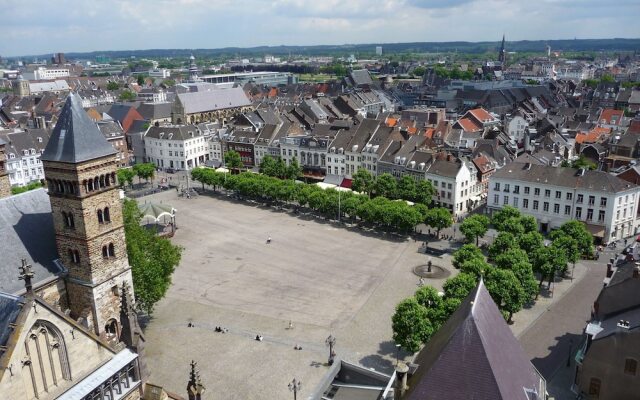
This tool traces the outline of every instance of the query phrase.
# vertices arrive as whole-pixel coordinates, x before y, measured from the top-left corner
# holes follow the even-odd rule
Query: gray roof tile
[[[116,154],[114,147],[109,143],[93,121],[89,117],[82,107],[81,101],[79,97],[71,93],[68,97],[45,150],[41,157],[42,161],[53,161],[69,163],[76,163]]]

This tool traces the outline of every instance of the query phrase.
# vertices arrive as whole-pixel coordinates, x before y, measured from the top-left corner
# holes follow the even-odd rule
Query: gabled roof
[[[418,368],[408,383],[409,388],[404,400],[425,400],[438,399],[456,400],[479,399],[530,400],[526,390],[536,391],[543,399],[545,388],[545,382],[533,367],[523,349],[514,336],[487,290],[481,281],[449,319],[436,333],[415,358]]]
[[[53,161],[69,163],[76,163],[116,154],[114,147],[109,143],[93,121],[89,117],[82,107],[80,98],[70,92],[46,147],[41,157],[42,161]]]
[[[243,90],[239,88],[218,89],[207,91],[180,93],[177,96],[184,108],[185,114],[211,111],[239,107],[250,106],[251,102]]]

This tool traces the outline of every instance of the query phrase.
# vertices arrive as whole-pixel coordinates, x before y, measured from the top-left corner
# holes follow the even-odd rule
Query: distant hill
[[[327,54],[338,55],[356,53],[373,53],[376,46],[382,46],[385,53],[418,52],[440,52],[483,53],[489,51],[495,51],[500,46],[500,42],[427,42],[352,44],[336,45],[300,46],[263,46],[246,48],[234,47],[215,49],[159,49],[104,51],[66,53],[67,58],[93,59],[97,56],[106,56],[114,58],[124,58],[134,56],[138,58],[151,57],[184,57],[194,53],[195,57],[230,55],[246,56],[267,54],[276,55],[323,55]],[[553,50],[572,51],[629,51],[640,50],[640,39],[629,39],[616,38],[612,39],[540,40],[506,41],[506,51],[525,52],[544,52],[548,44]],[[51,55],[41,55],[37,57],[47,57]]]

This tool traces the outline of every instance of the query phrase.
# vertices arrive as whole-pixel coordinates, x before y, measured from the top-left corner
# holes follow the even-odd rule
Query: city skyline
[[[542,0],[534,11],[524,1],[480,0],[387,0],[374,4],[367,0],[354,0],[344,4],[336,0],[331,0],[320,3],[303,0],[282,0],[266,3],[260,0],[222,1],[184,0],[138,1],[118,0],[95,3],[88,3],[71,0],[37,4],[31,0],[4,6],[13,17],[4,21],[6,39],[0,47],[0,54],[9,57],[47,54],[57,52],[77,52],[166,48],[212,48],[293,45],[305,46],[374,43],[466,41],[499,41],[504,33],[509,41],[587,38],[633,38],[638,36],[634,23],[640,12],[631,0],[620,0],[614,9],[598,1]]]

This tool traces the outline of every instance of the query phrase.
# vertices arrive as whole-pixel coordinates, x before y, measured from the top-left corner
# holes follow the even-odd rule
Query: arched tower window
[[[78,264],[80,261],[79,251],[70,249],[68,251],[69,259],[70,259],[72,263]]]
[[[102,254],[103,258],[108,258],[108,245],[107,247],[106,245],[102,247]]]
[[[95,177],[94,180],[94,190],[99,190],[100,186],[99,177]]]
[[[115,249],[113,243],[110,243],[108,246],[108,253],[109,257],[115,257]]]
[[[112,242],[107,245],[104,245],[102,248],[102,254],[103,258],[106,258],[115,257],[115,248]]]
[[[60,387],[65,386],[65,381],[71,381],[71,373],[64,338],[59,329],[54,325],[47,321],[38,320],[31,328],[24,343],[24,354],[22,358],[22,375],[29,398],[42,398],[45,393],[55,392]]]
[[[110,222],[110,211],[109,207],[105,207],[103,213],[103,217],[105,222]]]
[[[103,210],[99,209],[97,211],[97,215],[98,221],[100,224],[104,223],[104,221]]]

